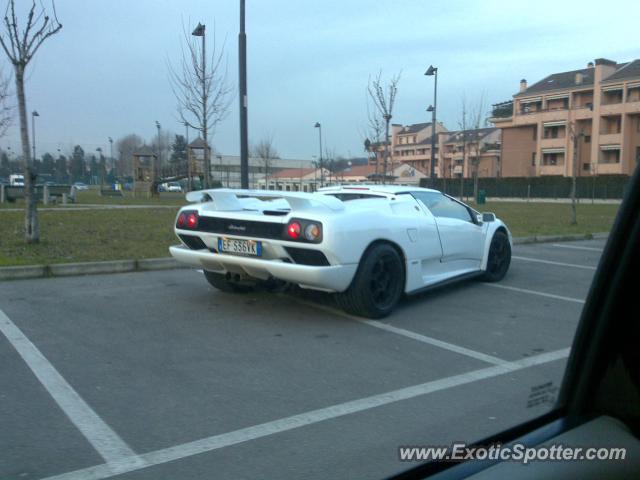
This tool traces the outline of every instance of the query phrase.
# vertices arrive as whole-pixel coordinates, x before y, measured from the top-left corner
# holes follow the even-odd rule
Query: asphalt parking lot
[[[229,295],[213,290],[198,271],[180,270],[2,282],[0,288],[0,479],[25,479],[292,478],[382,478],[412,465],[398,461],[398,447],[476,440],[545,412],[552,404],[561,382],[568,352],[605,240],[515,246],[511,270],[501,283],[490,285],[472,281],[406,299],[393,315],[381,321],[361,319],[335,311],[330,295],[305,293]]]

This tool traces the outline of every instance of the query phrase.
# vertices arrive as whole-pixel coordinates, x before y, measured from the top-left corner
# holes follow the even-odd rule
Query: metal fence
[[[487,197],[510,198],[548,198],[552,199],[569,198],[571,193],[572,178],[560,176],[545,176],[541,177],[478,178],[478,190],[484,190]],[[626,190],[630,177],[625,175],[597,175],[599,176],[580,177],[576,178],[577,197],[588,199],[622,199]],[[440,178],[433,180],[426,178],[422,179],[419,186],[438,189],[454,196],[461,196],[461,190],[463,197],[472,197],[474,190],[474,182],[472,178],[465,178],[461,184],[461,179],[446,179]]]

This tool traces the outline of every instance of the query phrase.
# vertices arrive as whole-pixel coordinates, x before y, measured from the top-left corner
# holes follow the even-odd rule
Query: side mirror
[[[496,217],[494,213],[489,213],[485,212],[480,215],[483,222],[492,222],[496,220]]]

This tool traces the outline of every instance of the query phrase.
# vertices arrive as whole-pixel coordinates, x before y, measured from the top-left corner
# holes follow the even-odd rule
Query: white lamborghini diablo
[[[336,293],[338,302],[347,312],[373,318],[380,318],[390,313],[404,293],[411,294],[451,281],[477,276],[486,281],[500,281],[510,266],[512,239],[507,226],[491,213],[479,213],[463,203],[436,190],[401,186],[354,185],[324,188],[314,193],[250,190],[217,189],[189,192],[186,197],[192,204],[181,208],[175,221],[175,232],[182,244],[170,247],[170,252],[178,261],[203,269],[206,279],[217,289],[228,292],[244,292],[259,284],[271,287],[291,283],[301,287]]]

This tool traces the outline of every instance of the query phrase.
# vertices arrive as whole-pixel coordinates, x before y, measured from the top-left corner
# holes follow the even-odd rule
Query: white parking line
[[[249,427],[154,451],[139,456],[147,464],[138,466],[130,463],[126,459],[50,477],[44,480],[102,480],[113,476],[138,470],[148,467],[162,464],[291,430],[386,405],[494,377],[533,366],[540,365],[566,358],[571,350],[567,348],[526,358],[518,361],[510,362],[428,382],[307,412]]]
[[[8,317],[4,312],[0,309],[0,330],[11,344],[47,391],[58,405],[100,455],[108,462],[118,461],[126,459],[131,465],[139,467],[146,465],[130,448],[97,414],[80,396],[38,349]]]
[[[603,248],[586,247],[582,246],[571,245],[561,244],[552,244],[552,246],[560,248],[573,249],[589,251],[602,252]]]
[[[547,264],[560,266],[591,270],[596,270],[598,267],[575,264],[546,260],[534,258],[517,256],[510,257],[513,259],[531,262]]]
[[[482,283],[481,285],[497,288],[515,291],[522,293],[530,294],[561,300],[582,304],[584,304],[586,300],[577,299],[577,298],[561,296],[539,291],[532,290],[515,287],[494,283]]]
[[[473,350],[427,336],[408,330],[396,327],[379,321],[371,320],[346,313],[346,312],[332,308],[328,306],[302,300],[296,298],[295,301],[301,304],[317,309],[321,309],[335,315],[341,316],[369,326],[383,330],[409,338],[424,343],[444,349],[495,365],[502,365],[508,363],[507,361],[502,359]]]
[[[507,363],[505,360],[450,343],[400,328],[374,320],[356,319],[358,322],[393,333],[425,343],[480,360],[491,364],[500,365]]]

